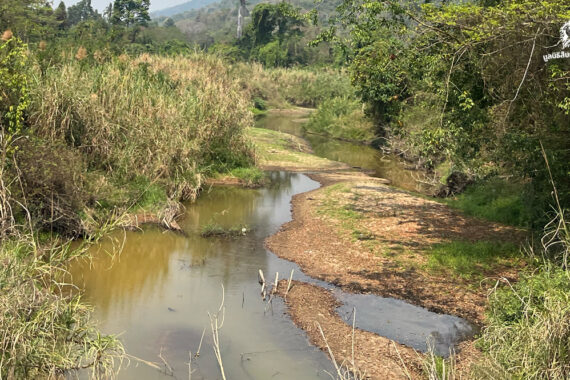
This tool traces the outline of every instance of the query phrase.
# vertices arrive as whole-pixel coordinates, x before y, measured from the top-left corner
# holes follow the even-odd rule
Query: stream
[[[307,277],[295,264],[279,258],[264,247],[264,240],[291,219],[291,200],[293,195],[317,189],[320,185],[302,173],[270,172],[270,185],[262,189],[247,189],[232,187],[217,187],[206,189],[195,203],[186,205],[186,213],[179,223],[187,237],[150,226],[142,232],[116,232],[92,249],[93,259],[77,261],[70,269],[74,284],[84,290],[84,300],[94,306],[94,317],[103,333],[119,334],[129,355],[162,365],[163,372],[134,360],[119,373],[119,379],[188,378],[188,360],[190,351],[195,355],[205,330],[200,356],[192,361],[193,379],[221,379],[214,352],[208,314],[218,311],[224,287],[225,322],[220,332],[221,355],[226,374],[232,379],[327,379],[333,368],[326,355],[310,344],[304,331],[296,327],[287,315],[283,300],[275,298],[270,308],[260,299],[257,273],[260,268],[272,282],[276,272],[285,279],[294,268],[294,279],[313,283],[331,289],[343,304],[337,312],[349,322],[356,307],[356,325],[422,351],[426,351],[426,338],[432,337],[437,354],[446,355],[452,346],[476,333],[474,328],[466,321],[454,316],[436,314],[402,301],[370,295],[347,294],[332,285]],[[230,238],[204,238],[200,236],[201,229],[211,222],[227,227],[245,225],[248,231],[244,236]],[[108,254],[122,246],[120,255]],[[165,366],[159,356],[167,361],[173,373]]]

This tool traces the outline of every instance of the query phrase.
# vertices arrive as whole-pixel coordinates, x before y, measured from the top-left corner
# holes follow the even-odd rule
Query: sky
[[[174,6],[180,4],[190,1],[188,0],[151,0],[150,9],[151,12]],[[114,0],[92,0],[92,6],[98,10],[100,13]],[[63,0],[67,7],[76,3],[81,0]],[[56,6],[59,4],[60,0],[53,0],[54,6]]]

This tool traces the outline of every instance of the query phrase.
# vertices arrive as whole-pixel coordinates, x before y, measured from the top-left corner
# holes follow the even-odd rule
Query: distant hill
[[[151,18],[168,17],[189,11],[201,8],[220,0],[192,0],[185,3],[175,6],[156,11],[152,12],[151,14]]]

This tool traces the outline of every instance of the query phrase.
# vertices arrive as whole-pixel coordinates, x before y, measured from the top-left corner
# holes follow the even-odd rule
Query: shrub
[[[333,98],[324,100],[318,107],[317,111],[311,114],[309,122],[305,125],[305,129],[310,132],[324,135],[347,140],[360,141],[371,141],[374,137],[373,123],[365,116],[362,110],[362,104],[356,98],[340,97]]]
[[[535,379],[567,379],[570,375],[570,293],[570,276],[566,270],[547,266],[537,273],[524,275],[519,282],[511,286],[505,286],[491,296],[489,310],[489,326],[485,329],[480,341],[481,346],[493,362],[514,378]],[[485,374],[485,365],[480,365],[476,371]]]
[[[222,170],[251,165],[254,161],[253,151],[243,133],[252,122],[248,98],[242,94],[237,82],[230,77],[222,62],[218,58],[197,54],[186,58],[162,58],[145,55],[133,60],[123,57],[105,65],[84,67],[74,62],[64,64],[62,68],[49,70],[33,89],[32,122],[36,136],[55,142],[63,142],[80,152],[90,170],[99,169],[127,180],[142,176],[153,179],[160,178],[169,191],[169,197],[187,198],[200,183],[200,173],[206,170]]]
[[[90,319],[90,309],[81,302],[79,296],[61,293],[64,287],[64,274],[63,265],[76,256],[84,254],[82,249],[71,249],[68,244],[39,249],[37,241],[29,237],[20,237],[19,239],[3,240],[0,246],[0,260],[3,264],[0,273],[0,285],[2,289],[0,293],[0,329],[2,333],[0,340],[0,378],[58,378],[71,371],[90,367],[94,377],[106,378],[113,374],[116,360],[123,356],[123,347],[114,336],[105,336],[98,333]]]

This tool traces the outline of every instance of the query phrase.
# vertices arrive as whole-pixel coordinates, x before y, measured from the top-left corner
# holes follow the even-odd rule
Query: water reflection
[[[292,194],[316,189],[319,184],[300,174],[272,173],[272,186],[266,189],[213,188],[203,194],[195,205],[187,205],[186,218],[179,224],[189,233],[186,237],[151,228],[141,233],[126,233],[124,248],[120,256],[114,259],[105,253],[123,238],[123,233],[118,233],[94,249],[95,257],[92,264],[84,261],[77,262],[70,270],[75,284],[85,289],[85,298],[93,305],[102,330],[107,333],[121,333],[128,353],[147,360],[159,362],[158,355],[161,350],[178,377],[187,377],[188,351],[196,351],[203,329],[209,326],[207,312],[217,310],[221,296],[221,283],[226,288],[226,321],[220,335],[225,369],[235,379],[262,379],[266,378],[299,379],[327,378],[323,370],[330,370],[330,363],[324,354],[310,345],[304,333],[295,327],[284,313],[284,305],[277,299],[271,312],[265,312],[265,306],[258,297],[257,271],[287,273],[290,264],[278,259],[264,248],[264,239],[291,218],[290,203]],[[199,234],[201,227],[213,221],[224,226],[246,224],[253,230],[246,237],[232,239],[204,239]],[[206,335],[193,379],[214,379],[219,377],[216,361],[211,348],[210,332],[206,330]],[[157,370],[144,366],[131,366],[119,373],[122,379],[144,379],[157,377]]]

